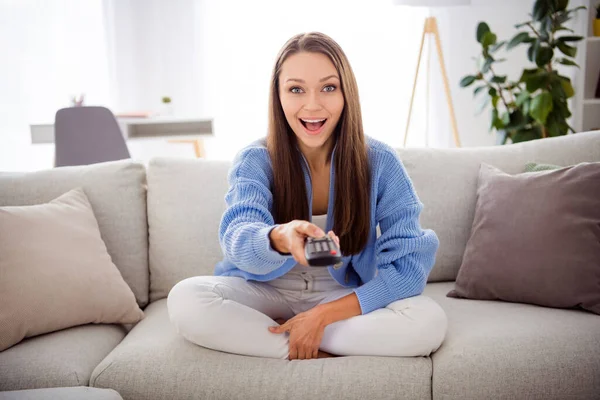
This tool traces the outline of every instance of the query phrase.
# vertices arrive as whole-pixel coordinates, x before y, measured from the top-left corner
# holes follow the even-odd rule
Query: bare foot
[[[338,356],[319,350],[317,358],[325,358],[338,357]]]

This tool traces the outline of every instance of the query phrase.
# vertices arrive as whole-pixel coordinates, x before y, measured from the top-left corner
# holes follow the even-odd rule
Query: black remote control
[[[315,267],[324,267],[337,264],[342,261],[342,255],[335,241],[327,235],[321,238],[317,238],[307,237],[305,243],[305,256],[309,265]]]

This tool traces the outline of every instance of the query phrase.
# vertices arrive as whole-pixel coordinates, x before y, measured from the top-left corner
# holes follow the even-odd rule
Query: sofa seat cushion
[[[105,324],[101,325],[87,324],[26,339],[14,346],[0,353],[0,391],[8,391],[28,389],[89,385],[89,381],[92,371],[106,356],[126,336],[126,331],[122,326]]]
[[[449,298],[445,294],[454,288],[454,282],[428,284],[424,293],[438,302],[447,313],[449,324],[445,341],[437,352],[432,355],[433,365],[433,399],[480,399],[492,397],[498,399],[596,399],[600,393],[600,345],[600,316],[585,311],[557,309],[518,303]]]
[[[0,400],[54,400],[58,399],[63,400],[122,400],[122,397],[115,391],[111,389],[101,389],[82,386],[76,387],[50,388],[0,392]]]
[[[343,357],[308,360],[281,360],[237,355],[207,349],[189,342],[176,333],[169,320],[165,299],[151,303],[144,311],[146,316],[93,372],[89,385],[96,387],[109,387],[117,390],[125,399],[187,399],[191,398],[232,399],[309,399],[326,398],[363,399],[431,399],[431,361],[430,357],[407,358],[385,357]]]

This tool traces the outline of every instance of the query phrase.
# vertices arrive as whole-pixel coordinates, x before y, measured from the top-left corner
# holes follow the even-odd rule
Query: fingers
[[[298,225],[296,229],[296,231],[307,236],[317,238],[325,236],[325,234],[323,230],[314,224],[310,222],[306,221],[301,221]]]
[[[303,360],[306,359],[306,353],[304,348],[301,347],[297,349],[298,357],[299,360]]]
[[[319,349],[317,348],[313,350],[312,357],[314,359],[318,358],[318,355]]]
[[[339,249],[340,245],[339,238],[332,230],[328,232],[328,236],[330,236],[336,243]]]
[[[300,239],[301,240],[295,240],[292,244],[291,251],[290,251],[296,261],[300,264],[308,267],[308,263],[305,256],[304,251],[304,241]]]
[[[290,360],[298,359],[299,360],[315,359],[318,358],[319,348],[313,349],[308,349],[301,346],[297,346],[290,344],[289,359]]]
[[[298,355],[297,348],[290,345],[289,354],[289,360],[293,360],[298,358]]]

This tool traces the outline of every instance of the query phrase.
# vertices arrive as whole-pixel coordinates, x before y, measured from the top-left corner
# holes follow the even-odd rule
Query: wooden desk
[[[204,152],[202,140],[202,136],[213,136],[213,120],[209,118],[205,119],[186,117],[156,116],[157,117],[139,118],[116,118],[121,130],[126,141],[139,139],[154,138],[163,138],[173,142],[184,142],[193,143],[197,156],[202,157]],[[54,124],[31,124],[30,128],[32,144],[54,143]]]

